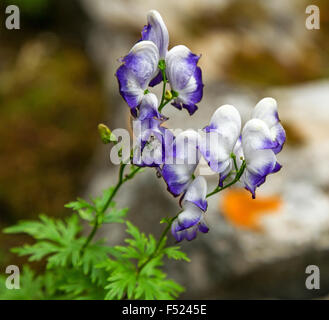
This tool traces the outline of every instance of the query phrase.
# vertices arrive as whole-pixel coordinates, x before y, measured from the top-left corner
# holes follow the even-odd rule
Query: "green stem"
[[[143,268],[153,259],[158,256],[158,251],[161,246],[162,243],[167,234],[170,229],[173,222],[178,216],[179,212],[178,214],[169,220],[168,223],[161,236],[157,243],[156,247],[152,254],[149,257],[137,270],[137,275],[139,275]]]
[[[135,169],[129,174],[124,177],[123,174],[124,174],[124,170],[127,164],[121,163],[119,172],[119,176],[118,181],[111,195],[103,207],[100,211],[96,213],[95,220],[93,228],[90,233],[81,249],[81,255],[83,255],[85,251],[85,250],[95,236],[96,232],[100,226],[99,219],[100,216],[103,215],[108,208],[123,183],[133,178],[136,173],[142,168],[140,166]]]
[[[167,80],[166,76],[165,69],[161,69],[162,76],[163,80],[163,85],[162,96],[160,104],[158,108],[158,110],[160,113],[162,109],[169,101],[165,103],[165,98],[166,88]]]
[[[231,186],[237,182],[238,182],[242,175],[246,167],[246,164],[244,160],[241,166],[239,171],[237,171],[236,175],[233,181],[222,187],[217,187],[211,192],[207,194],[207,198]]]
[[[158,109],[158,110],[160,113],[162,109],[170,102],[175,98],[172,98],[168,100],[165,100],[165,101],[162,106],[161,104]]]
[[[230,157],[233,159],[234,167],[236,171],[237,172],[238,172],[238,168],[236,160],[236,155],[233,153],[231,153]]]

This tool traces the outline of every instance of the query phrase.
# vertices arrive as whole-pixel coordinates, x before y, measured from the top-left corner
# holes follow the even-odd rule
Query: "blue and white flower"
[[[198,148],[200,137],[196,131],[192,130],[186,130],[177,136],[171,147],[170,146],[171,152],[167,154],[173,156],[167,157],[166,161],[161,171],[163,177],[168,187],[168,191],[175,196],[177,196],[185,192],[188,186],[193,179],[193,175],[200,159],[200,155]]]
[[[277,161],[274,150],[277,146],[277,142],[272,140],[272,134],[266,123],[262,120],[258,119],[250,119],[245,125],[242,132],[241,140],[239,139],[235,147],[234,151],[237,157],[237,161],[239,166],[243,163],[241,159],[244,159],[246,163],[246,167],[240,181],[244,184],[244,187],[252,193],[252,197],[255,198],[255,189],[264,183],[267,175],[278,171],[281,169],[281,165]]]
[[[252,118],[260,119],[264,121],[270,129],[271,135],[273,140],[277,142],[277,146],[273,150],[276,154],[281,151],[286,139],[285,131],[281,124],[279,119],[278,112],[277,103],[275,99],[268,97],[259,101],[255,107],[252,113]]]
[[[207,203],[206,199],[207,189],[207,184],[205,178],[199,175],[189,186],[182,200],[182,204],[183,210],[174,221],[172,225],[172,233],[178,243],[184,239],[189,240],[193,240],[196,236],[198,230],[206,234],[209,230],[205,222],[204,214],[207,209]]]
[[[151,41],[141,41],[134,45],[127,56],[122,59],[123,64],[117,70],[116,74],[119,84],[119,90],[121,95],[129,105],[133,114],[136,115],[136,108],[139,106],[151,80],[156,76],[158,72],[159,52],[157,46]]]
[[[147,20],[148,24],[143,27],[141,40],[148,40],[154,42],[157,47],[159,51],[159,55],[160,59],[164,60],[168,51],[169,40],[169,36],[167,28],[160,14],[155,10],[150,10],[147,15]],[[162,75],[160,69],[154,79],[150,83],[151,88],[156,85],[162,81]]]
[[[166,75],[172,90],[177,95],[172,104],[179,109],[186,108],[191,116],[197,109],[196,104],[202,99],[203,93],[202,73],[200,68],[196,65],[201,57],[194,54],[184,45],[179,45],[174,47],[167,53],[165,61],[166,63]]]
[[[200,151],[203,156],[212,170],[220,174],[219,186],[222,186],[224,181],[233,168],[233,161],[231,157],[232,152],[240,135],[241,127],[241,118],[237,109],[231,105],[223,105],[216,110],[212,117],[208,126],[204,128],[205,133],[202,137],[200,147]]]
[[[148,119],[155,118],[161,120],[166,120],[167,118],[158,111],[158,100],[155,94],[151,93],[146,93],[143,97],[140,104],[139,109],[138,107],[137,119],[141,121]]]
[[[139,166],[158,167],[164,163],[167,156],[167,152],[166,147],[173,144],[174,137],[170,130],[162,126],[161,125],[162,121],[158,119],[150,118],[145,118],[142,120],[137,119],[133,122],[133,126],[134,134],[136,138],[136,146],[134,147],[133,158],[133,164]]]
[[[141,40],[149,40],[155,43],[159,51],[160,59],[165,59],[168,50],[169,40],[169,36],[167,28],[159,12],[155,10],[150,10],[147,15],[147,20],[148,24],[143,28],[142,32],[142,36]]]

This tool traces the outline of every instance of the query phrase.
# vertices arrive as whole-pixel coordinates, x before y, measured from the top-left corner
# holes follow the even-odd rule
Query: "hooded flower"
[[[138,116],[137,114],[137,119],[142,121],[146,119],[150,119],[153,118],[166,120],[167,118],[160,113],[159,114],[158,107],[158,100],[155,94],[151,93],[148,93],[143,96],[139,108]]]
[[[150,41],[141,41],[134,45],[127,56],[122,59],[123,64],[117,69],[116,75],[119,85],[119,90],[121,95],[129,105],[134,115],[136,114],[136,109],[141,102],[146,90],[148,87],[150,82],[156,75],[158,71],[159,53],[158,49],[154,43]]]
[[[172,225],[172,233],[178,243],[184,239],[191,241],[196,237],[198,230],[206,234],[209,230],[204,219],[204,213],[207,209],[207,203],[206,199],[207,189],[207,184],[205,178],[199,175],[189,186],[183,198],[182,203],[183,210],[174,221]]]
[[[169,40],[169,36],[167,28],[159,12],[155,10],[150,10],[147,15],[147,20],[148,24],[143,28],[141,40],[149,40],[155,43],[159,51],[160,59],[164,59],[166,55],[168,50]]]
[[[167,28],[159,12],[155,10],[150,10],[147,15],[147,20],[148,24],[143,27],[141,40],[148,40],[154,42],[157,47],[159,51],[159,57],[164,60],[166,55],[168,51],[169,40],[169,36]],[[156,75],[149,84],[153,87],[162,81],[162,75],[159,69]]]
[[[200,151],[203,156],[212,170],[220,174],[219,186],[222,186],[225,179],[231,171],[233,167],[233,161],[230,154],[232,153],[240,134],[241,128],[241,120],[240,115],[237,109],[230,105],[223,105],[216,110],[211,119],[209,126],[204,128],[205,133],[202,137],[200,147]]]
[[[165,163],[161,171],[163,177],[168,187],[168,191],[175,196],[177,196],[186,191],[187,187],[193,179],[193,174],[200,160],[200,155],[198,149],[199,140],[200,138],[198,133],[193,130],[186,130],[177,136],[171,147],[168,149],[172,150],[167,154],[172,156],[167,158]]]
[[[277,103],[275,99],[268,97],[259,101],[255,107],[252,114],[252,118],[260,119],[264,121],[267,125],[270,130],[272,139],[277,142],[277,146],[273,150],[276,154],[280,152],[286,139],[285,131],[280,122],[279,115],[278,117]]]
[[[133,158],[133,164],[139,166],[158,167],[164,163],[166,158],[167,151],[166,150],[167,146],[170,146],[173,142],[174,137],[170,130],[162,126],[161,125],[161,120],[152,118],[145,118],[142,120],[137,119],[133,122],[134,132],[136,139],[136,146],[134,147]]]
[[[179,45],[174,47],[167,53],[165,61],[166,63],[166,75],[172,89],[177,96],[172,104],[179,109],[186,108],[191,116],[197,109],[196,103],[197,103],[202,99],[203,91],[202,75],[201,70],[197,65],[200,56],[194,54],[185,46]]]
[[[259,119],[250,119],[245,125],[243,129],[241,139],[239,139],[235,147],[234,151],[237,157],[238,164],[241,165],[241,156],[246,161],[246,167],[240,181],[244,184],[244,187],[252,193],[252,197],[255,198],[255,189],[264,183],[267,175],[278,171],[281,169],[281,165],[277,161],[274,151],[278,144],[272,140],[272,136],[270,130],[265,122]]]

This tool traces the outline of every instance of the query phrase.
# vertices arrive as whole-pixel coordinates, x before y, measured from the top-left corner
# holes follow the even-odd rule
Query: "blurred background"
[[[117,169],[109,160],[109,149],[98,139],[97,124],[102,122],[113,128],[129,128],[129,110],[120,96],[114,72],[119,65],[118,58],[125,55],[139,38],[149,9],[158,9],[170,32],[170,47],[183,43],[195,53],[203,55],[200,61],[205,85],[204,96],[194,117],[167,106],[164,113],[171,118],[166,125],[170,128],[204,128],[216,108],[223,104],[233,104],[239,109],[245,122],[256,103],[265,96],[272,96],[278,101],[280,117],[287,133],[287,143],[278,158],[283,167],[279,173],[267,178],[267,183],[259,188],[256,201],[243,189],[235,188],[210,198],[207,216],[210,232],[181,245],[191,259],[190,263],[169,263],[166,272],[187,288],[181,299],[265,298],[329,298],[329,2],[325,0],[266,0],[180,0],[153,1],[147,0],[2,0],[0,7],[0,229],[24,219],[34,219],[42,212],[55,217],[64,217],[70,213],[63,205],[79,196],[95,195],[116,181]],[[178,202],[167,193],[165,183],[150,169],[124,186],[117,200],[122,206],[131,208],[128,217],[144,231],[159,235],[163,227],[159,222],[162,217],[176,214]],[[22,236],[8,236],[0,233],[0,273],[10,264],[21,264],[26,261],[11,254],[8,249],[30,240]],[[21,16],[21,30],[5,30],[5,7],[11,4],[19,5]],[[320,8],[320,30],[309,30],[305,27],[306,7],[312,3]],[[121,243],[124,237],[124,225],[103,227],[98,234],[114,244]],[[308,290],[305,286],[307,265],[316,265],[320,268],[321,280],[319,290]],[[209,189],[217,183],[217,175],[208,175]],[[32,264],[36,271],[44,266]]]

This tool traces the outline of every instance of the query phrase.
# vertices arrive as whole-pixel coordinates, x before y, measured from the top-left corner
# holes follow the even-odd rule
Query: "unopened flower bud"
[[[117,138],[115,136],[107,126],[103,124],[99,124],[98,126],[98,130],[102,141],[105,145],[106,144],[113,142],[117,142]]]
[[[170,90],[166,90],[165,95],[165,99],[167,100],[171,100],[173,96],[172,95],[171,91]]]

